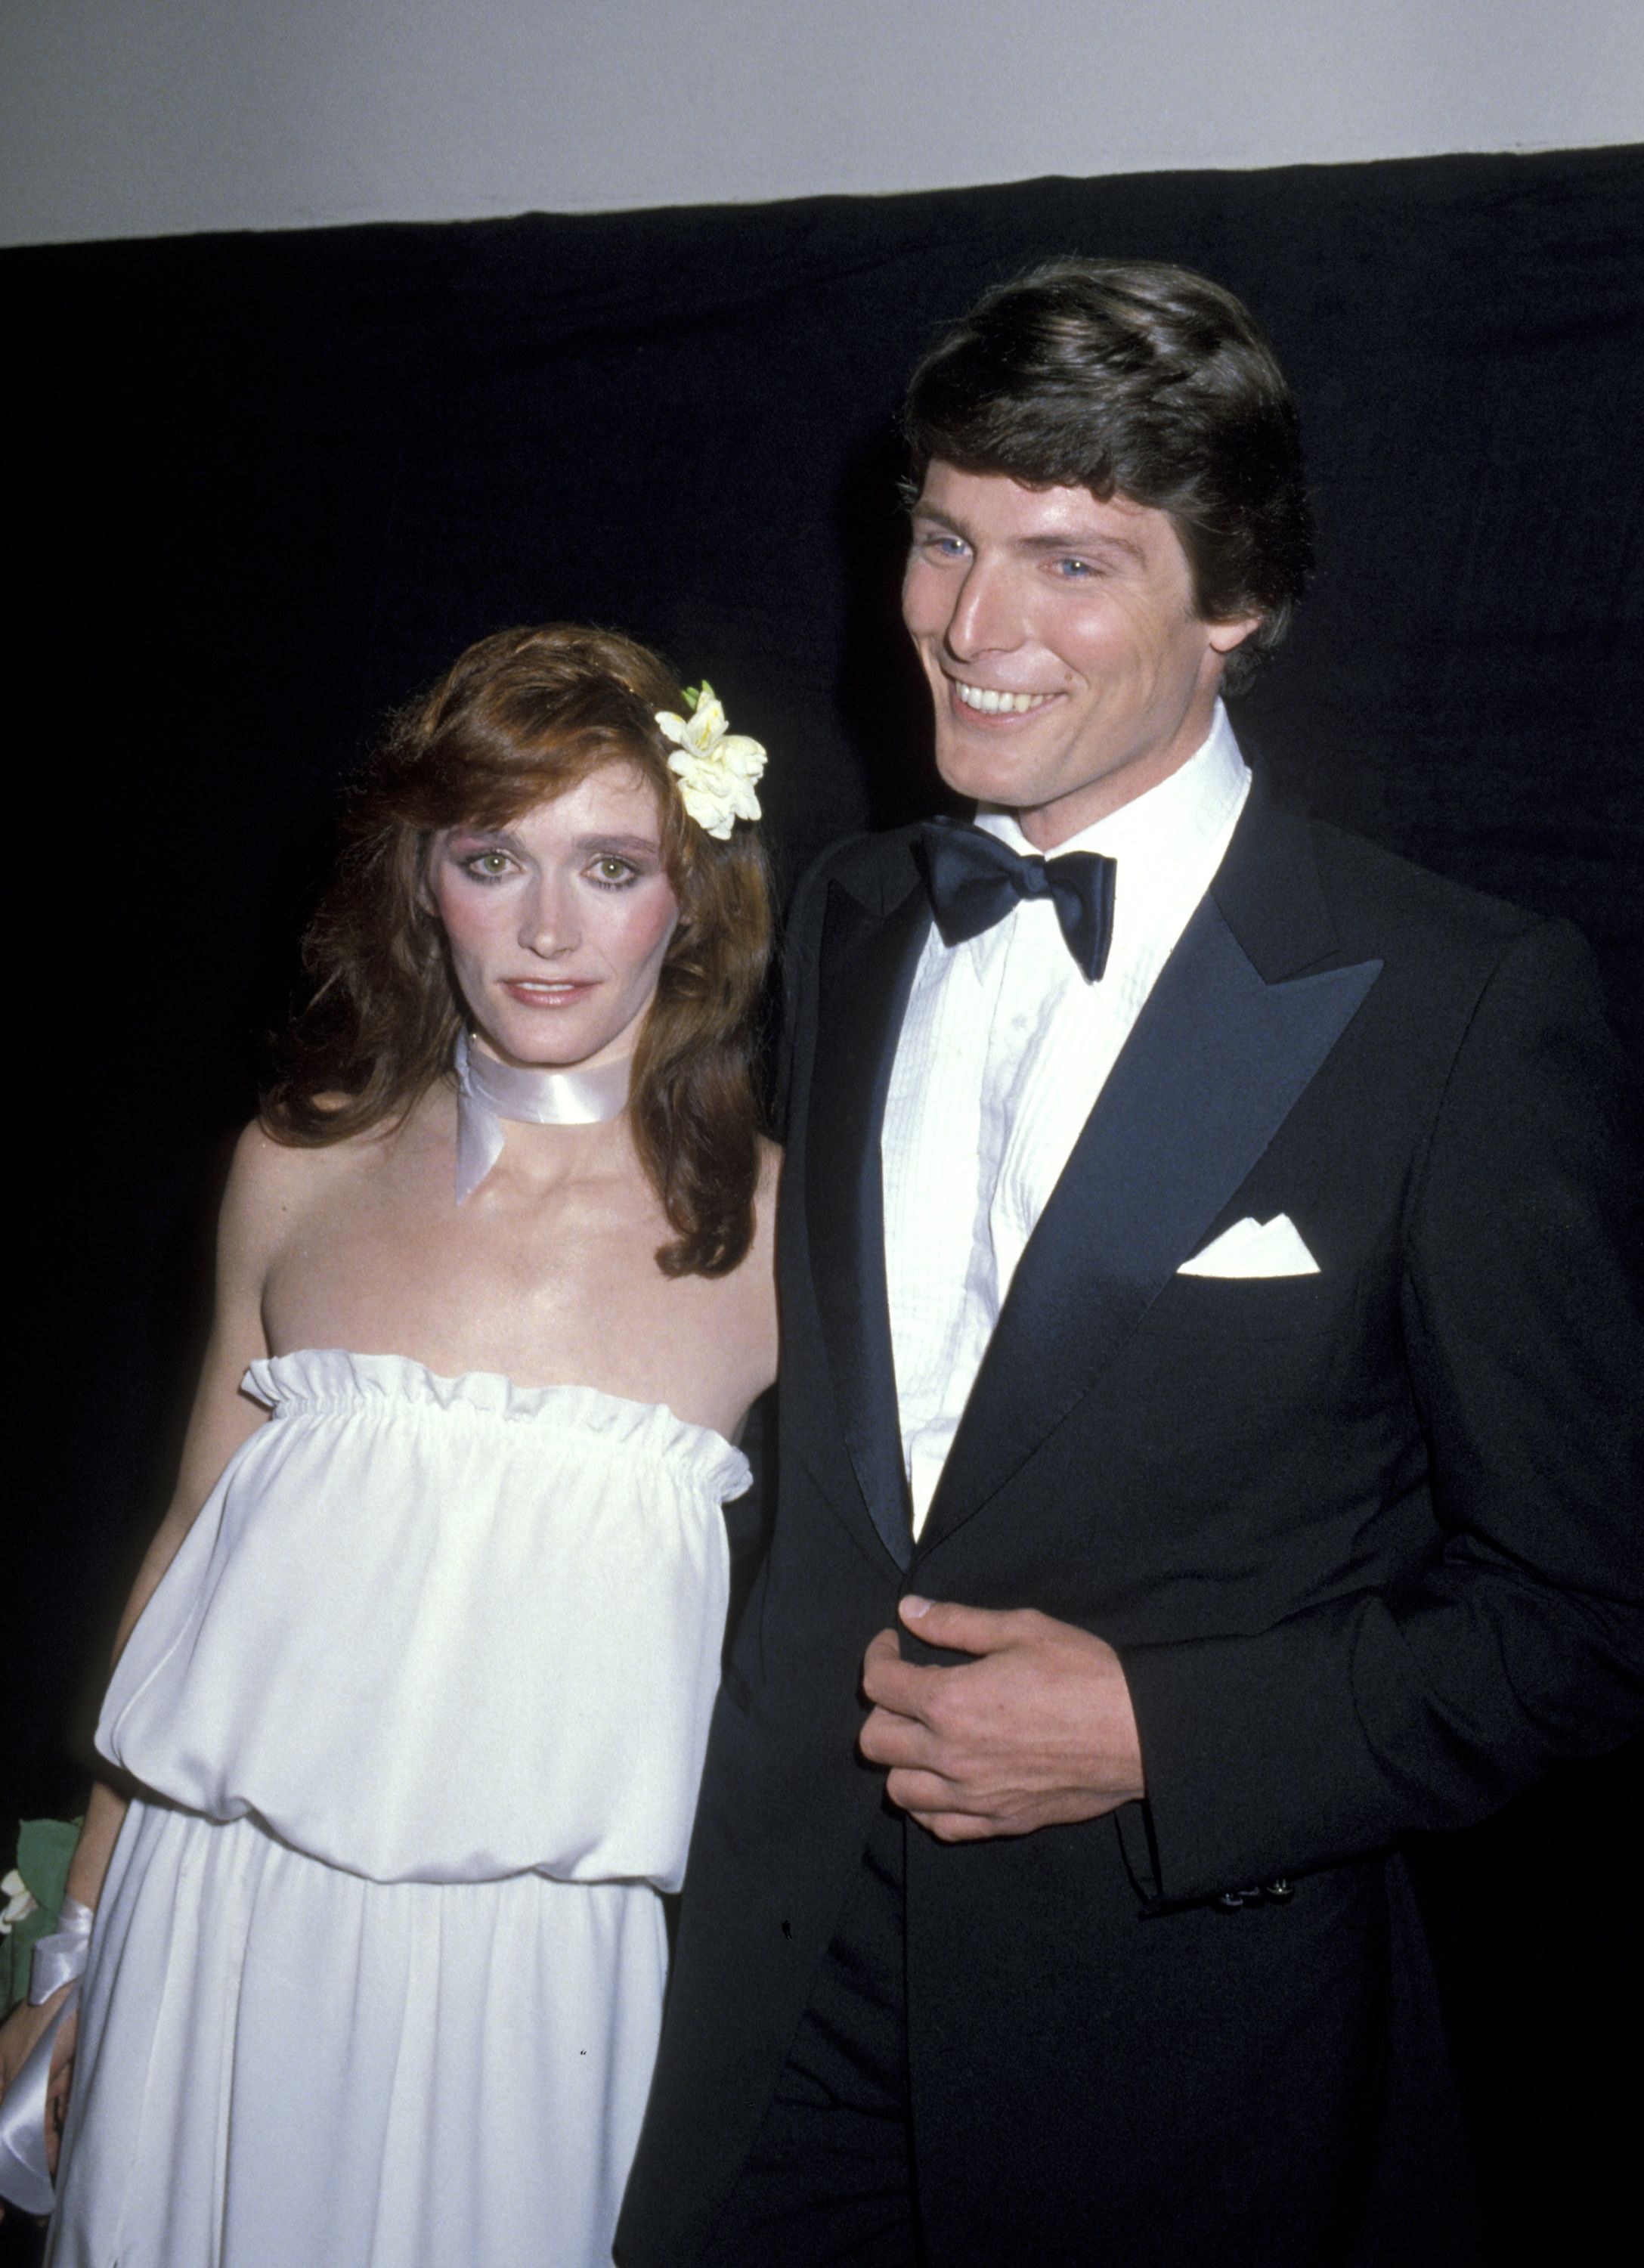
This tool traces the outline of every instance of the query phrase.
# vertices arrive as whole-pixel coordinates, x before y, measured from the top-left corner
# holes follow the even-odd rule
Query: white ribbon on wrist
[[[56,2198],[46,2154],[46,2110],[54,2050],[62,2028],[79,2005],[79,1978],[84,1971],[93,1919],[93,1910],[71,1897],[62,1899],[55,1933],[34,1943],[28,2004],[40,2007],[66,1984],[70,1988],[61,2007],[28,2055],[0,2102],[0,2198],[34,2216],[50,2213]]]
[[[32,2006],[43,2006],[63,1984],[77,1981],[84,1971],[94,1916],[92,1908],[67,1895],[62,1900],[55,1933],[35,1941],[33,1952],[28,1999]]]

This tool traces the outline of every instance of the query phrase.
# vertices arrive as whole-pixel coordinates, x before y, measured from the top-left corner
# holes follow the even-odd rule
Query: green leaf
[[[17,1867],[30,1892],[55,1918],[65,1892],[68,1870],[83,1822],[43,1819],[22,1822],[18,1830]]]
[[[17,1870],[39,1906],[0,1940],[0,2013],[7,2012],[27,1995],[33,1943],[55,1931],[69,1867],[82,1822],[46,1819],[23,1822],[18,1830]]]

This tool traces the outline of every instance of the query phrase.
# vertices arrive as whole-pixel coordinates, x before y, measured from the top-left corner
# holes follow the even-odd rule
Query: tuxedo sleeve
[[[1454,1828],[1485,1816],[1563,1758],[1604,1752],[1644,1721],[1644,1537],[1639,1418],[1644,1365],[1638,1276],[1640,1228],[1628,1092],[1586,946],[1565,924],[1523,932],[1496,965],[1458,1045],[1422,1156],[1414,1160],[1405,1233],[1402,1320],[1411,1394],[1426,1447],[1436,1538],[1432,1556],[1394,1587],[1348,1595],[1253,1634],[1133,1648],[1124,1655],[1141,1733],[1149,1800],[1125,1822],[1126,1848],[1160,1896],[1192,1900],[1383,1847],[1406,1830]]]

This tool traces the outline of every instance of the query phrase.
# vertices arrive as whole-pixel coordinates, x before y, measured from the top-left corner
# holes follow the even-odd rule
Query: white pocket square
[[[1290,1277],[1320,1273],[1317,1263],[1288,1217],[1281,1213],[1261,1224],[1250,1216],[1239,1220],[1179,1268],[1179,1274],[1217,1278],[1250,1278]]]

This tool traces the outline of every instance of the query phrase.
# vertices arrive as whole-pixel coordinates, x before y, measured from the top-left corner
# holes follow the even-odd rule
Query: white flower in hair
[[[665,737],[675,743],[678,752],[669,758],[669,768],[680,782],[681,798],[690,816],[708,834],[723,841],[730,838],[738,820],[757,821],[762,813],[753,787],[767,765],[765,747],[749,737],[729,733],[724,709],[705,680],[700,689],[685,688],[694,705],[687,719],[670,711],[656,711],[656,722]]]

